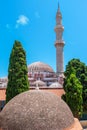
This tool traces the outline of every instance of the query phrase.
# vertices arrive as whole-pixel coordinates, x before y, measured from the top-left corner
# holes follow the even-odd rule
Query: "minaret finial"
[[[58,1],[58,12],[60,12],[60,6]]]

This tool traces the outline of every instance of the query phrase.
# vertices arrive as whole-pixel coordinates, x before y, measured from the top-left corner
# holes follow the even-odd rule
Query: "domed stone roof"
[[[40,86],[38,87],[45,86],[46,88],[46,83],[40,80],[35,81],[33,84],[36,86]]]
[[[42,62],[35,62],[29,65],[28,66],[28,71],[31,72],[35,72],[35,71],[39,72],[43,71],[46,72],[44,71],[49,72],[54,72],[52,68],[51,69],[51,65],[50,67],[49,65]]]
[[[74,119],[72,114],[69,108],[63,100],[54,94],[50,92],[46,92],[39,90],[31,90],[26,92],[25,92],[15,97],[10,101],[8,102],[0,114],[0,127],[6,128],[9,130],[63,130],[68,127],[72,125],[74,123]]]
[[[53,88],[63,88],[63,87],[59,82],[55,82],[53,83],[48,87]]]

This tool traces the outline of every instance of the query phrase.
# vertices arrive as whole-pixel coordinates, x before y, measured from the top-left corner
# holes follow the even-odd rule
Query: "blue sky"
[[[19,40],[22,44],[24,48],[26,51],[27,60],[27,64],[29,64],[36,61],[41,61],[46,63],[52,66],[52,67],[56,72],[56,50],[54,46],[55,40],[56,40],[56,36],[54,30],[56,23],[55,19],[58,6],[58,0],[6,0],[1,0],[0,3],[0,77],[2,77],[7,76],[8,72],[9,57],[15,40]],[[60,9],[63,17],[63,21],[62,22],[64,26],[65,30],[64,29],[63,39],[65,40],[64,55],[64,68],[67,64],[70,59],[74,58],[78,58],[87,65],[87,0],[61,0],[59,1],[60,5]]]

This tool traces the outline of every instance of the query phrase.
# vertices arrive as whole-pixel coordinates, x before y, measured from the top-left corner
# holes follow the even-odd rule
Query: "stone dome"
[[[33,83],[35,86],[43,87],[42,86],[46,87],[46,83],[40,80],[38,80]]]
[[[12,99],[12,100],[8,102],[0,114],[0,127],[2,128],[6,128],[9,130],[63,130],[68,127],[72,125],[74,123],[74,119],[72,114],[69,108],[63,100],[54,94],[50,92],[46,92],[39,90],[31,90],[20,94]]]
[[[53,83],[48,87],[53,88],[63,88],[63,87],[59,82],[55,82]]]
[[[36,72],[34,71],[39,72],[54,72],[52,68],[51,69],[51,65],[50,67],[49,65],[42,62],[35,62],[29,65],[28,66],[28,71],[31,72]]]

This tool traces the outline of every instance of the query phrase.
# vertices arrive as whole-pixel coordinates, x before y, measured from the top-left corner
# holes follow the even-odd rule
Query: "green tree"
[[[65,75],[67,79],[68,74],[69,76],[71,72],[70,71],[72,70],[72,66],[75,71],[76,75],[76,76],[81,83],[83,87],[83,94],[82,92],[83,99],[83,111],[87,111],[87,66],[82,62],[78,59],[71,59],[73,60],[69,61],[67,66],[66,67]],[[66,81],[65,84],[66,86]]]
[[[11,52],[9,61],[8,74],[8,82],[6,92],[6,102],[7,102],[11,99],[18,94],[20,94],[22,92],[29,90],[29,85],[28,76],[27,71],[28,73],[27,69],[26,58],[26,54],[20,42],[19,41],[15,41],[15,42],[13,46],[12,52]]]
[[[65,79],[66,83],[65,86],[65,90],[66,94],[65,94],[64,98],[66,102],[69,106],[71,110],[72,111],[74,116],[78,118],[80,118],[82,114],[83,110],[82,103],[83,103],[82,96],[82,85],[81,84],[75,75],[75,71],[74,70],[73,72],[74,68],[72,68],[71,74],[68,75],[67,79]]]

